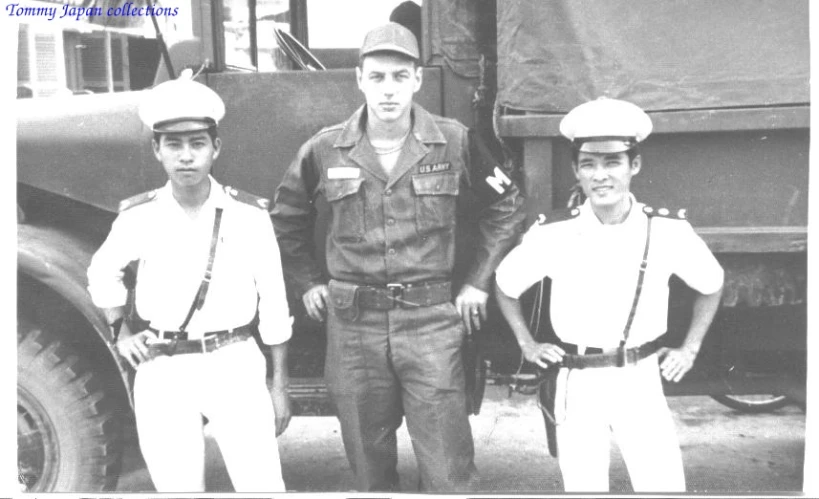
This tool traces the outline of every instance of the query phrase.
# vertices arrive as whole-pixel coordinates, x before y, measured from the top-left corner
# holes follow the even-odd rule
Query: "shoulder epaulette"
[[[646,215],[651,216],[656,216],[678,220],[686,220],[686,209],[674,209],[662,208],[656,209],[652,207],[648,206],[644,206],[643,211]]]
[[[155,190],[145,192],[141,193],[121,201],[118,207],[118,211],[122,212],[126,210],[145,203],[151,201],[155,199],[157,195],[157,191]]]
[[[567,209],[552,211],[549,215],[541,214],[538,215],[537,223],[540,225],[545,225],[575,218],[580,214],[580,210],[577,208],[570,208],[572,209]]]
[[[265,198],[259,197],[241,190],[239,190],[229,186],[224,186],[225,193],[235,200],[267,211],[269,207],[269,200]]]

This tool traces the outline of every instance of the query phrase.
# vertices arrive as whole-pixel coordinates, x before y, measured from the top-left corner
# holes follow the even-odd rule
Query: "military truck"
[[[194,0],[178,3],[180,16],[159,18],[157,35],[135,35],[102,15],[86,21],[104,35],[108,85],[84,87],[77,74],[66,92],[46,98],[24,89],[16,102],[18,205],[18,466],[22,484],[29,491],[87,491],[115,489],[124,449],[123,428],[131,423],[131,370],[114,352],[110,329],[88,296],[85,272],[91,256],[107,235],[120,200],[163,185],[164,174],[149,152],[150,131],[140,123],[136,111],[145,89],[188,68],[224,98],[228,112],[219,130],[225,147],[213,174],[223,183],[270,198],[298,147],[322,126],[341,121],[363,103],[354,83],[357,48],[366,30],[396,14],[419,34],[425,77],[418,101],[432,112],[459,119],[479,133],[494,158],[525,190],[530,224],[537,215],[567,206],[573,186],[568,145],[558,134],[559,119],[576,104],[603,95],[630,100],[648,110],[656,129],[643,148],[644,169],[632,185],[639,199],[656,207],[682,208],[726,269],[724,301],[693,372],[682,383],[665,387],[668,395],[708,394],[740,410],[769,410],[804,398],[806,359],[806,267],[809,119],[808,2],[674,0],[428,0],[399,4],[398,0]],[[291,359],[291,396],[298,414],[327,414],[322,373],[325,338],[322,326],[308,319],[297,296],[289,297],[295,320]],[[488,380],[527,394],[535,377],[494,305],[490,304],[490,320],[479,335]],[[669,341],[679,341],[687,324],[691,293],[680,282],[671,283]],[[538,320],[540,337],[549,334],[547,282],[524,299]],[[322,258],[326,203],[319,202],[315,252]],[[458,238],[466,261],[474,228],[467,223]],[[20,36],[30,51],[45,39]],[[65,35],[64,47],[87,51],[90,42],[70,47]],[[84,2],[117,8],[122,2]],[[128,8],[151,6],[137,1]]]

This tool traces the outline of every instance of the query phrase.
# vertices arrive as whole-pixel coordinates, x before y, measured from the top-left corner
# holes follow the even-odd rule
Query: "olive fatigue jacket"
[[[303,145],[276,191],[271,214],[280,247],[285,275],[299,296],[314,286],[328,282],[314,252],[315,200],[321,193],[332,207],[326,243],[327,268],[331,278],[362,284],[415,283],[451,280],[456,254],[455,234],[458,199],[471,191],[480,206],[473,215],[478,219],[476,257],[469,267],[465,282],[485,291],[490,289],[493,272],[503,257],[517,242],[524,221],[523,196],[503,171],[471,155],[468,129],[457,121],[432,115],[417,104],[412,104],[412,128],[391,175],[386,175],[365,133],[366,105],[362,107],[345,122],[322,130]]]

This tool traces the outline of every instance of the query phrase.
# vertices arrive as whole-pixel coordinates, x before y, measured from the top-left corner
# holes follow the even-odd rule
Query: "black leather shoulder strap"
[[[652,217],[659,217],[680,220],[685,220],[687,215],[686,209],[682,209],[676,208],[672,209],[668,208],[654,208],[650,206],[644,206],[643,211],[647,216]]]
[[[218,244],[222,213],[223,208],[216,208],[211,242],[208,261],[204,277],[202,281],[185,319],[179,330],[184,332],[192,317],[196,310],[200,310],[204,304],[212,274],[212,271]]]
[[[575,218],[580,214],[580,210],[577,208],[566,208],[568,209],[557,210],[550,212],[549,215],[543,214],[538,215],[537,223],[540,225],[546,225]]]
[[[632,305],[623,333],[623,338],[620,345],[622,348],[627,340],[634,317],[635,316],[641,293],[646,269],[648,263],[647,258],[649,252],[652,216],[647,216],[647,225],[644,251],[642,261],[640,267],[636,289]]]

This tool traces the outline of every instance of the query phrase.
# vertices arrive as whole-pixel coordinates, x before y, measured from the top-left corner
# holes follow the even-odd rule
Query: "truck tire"
[[[721,393],[712,394],[711,398],[728,407],[741,412],[752,414],[770,412],[786,406],[794,402],[785,392],[777,387],[769,387],[759,392],[740,391],[742,387],[755,386],[773,373],[757,359],[747,353],[743,354],[739,347],[732,345],[723,352],[724,357],[714,373],[718,375],[720,383],[726,390]],[[773,362],[780,365],[787,365],[787,360],[783,358],[778,358]]]
[[[115,488],[120,470],[123,445],[120,426],[112,398],[105,393],[98,377],[67,345],[62,344],[46,331],[37,328],[21,318],[18,322],[17,419],[18,447],[18,473],[21,489],[31,492],[76,492],[109,491]]]
[[[791,400],[787,396],[778,394],[760,395],[741,395],[720,394],[710,396],[718,402],[733,409],[746,413],[762,413],[776,410],[790,404]]]

